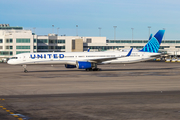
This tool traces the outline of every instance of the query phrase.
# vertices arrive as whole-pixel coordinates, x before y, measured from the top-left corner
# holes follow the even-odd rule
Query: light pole
[[[113,26],[114,28],[114,40],[116,40],[116,30],[117,26]]]
[[[165,32],[164,34],[164,41],[165,39]],[[162,29],[165,30],[165,28]]]
[[[35,34],[35,31],[36,27],[33,27],[34,32]]]
[[[60,28],[58,26],[57,30],[57,34],[59,34],[59,30]]]
[[[98,30],[99,28],[99,36],[101,36],[101,29],[103,28],[99,27]]]
[[[37,43],[37,40],[38,39],[34,39],[35,35],[34,37],[35,33],[35,31],[36,27],[33,27],[34,32],[33,37],[33,43]],[[36,45],[36,49],[34,50],[37,50],[37,44]],[[33,47],[33,49],[34,49],[34,48]]]
[[[130,28],[132,29],[132,41],[133,39],[133,32],[134,28]]]
[[[78,25],[76,25],[76,36],[78,36]]]
[[[149,37],[150,35],[150,30],[151,26],[148,26],[149,30]]]
[[[52,33],[54,33],[54,25],[52,25]]]

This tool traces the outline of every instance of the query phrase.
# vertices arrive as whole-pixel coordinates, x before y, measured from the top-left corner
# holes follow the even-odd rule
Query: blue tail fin
[[[160,30],[154,35],[155,36],[151,38],[148,42],[143,48],[142,50],[139,51],[148,52],[152,52],[157,53],[159,49],[161,43],[165,30]]]
[[[159,30],[154,36],[158,41],[160,45],[165,32],[165,30]]]
[[[151,39],[153,34],[151,34],[149,38],[150,41]]]

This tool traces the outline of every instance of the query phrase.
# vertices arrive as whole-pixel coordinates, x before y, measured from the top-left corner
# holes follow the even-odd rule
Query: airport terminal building
[[[133,47],[133,48],[142,49],[143,47],[148,41],[147,39],[143,40],[107,40],[106,37],[90,37],[70,36],[59,36],[56,34],[41,35],[37,35],[30,30],[24,30],[23,27],[11,27],[7,24],[0,24],[0,59],[3,58],[8,58],[13,56],[14,55],[22,53],[39,52],[81,52],[85,51],[89,48],[93,51],[103,51],[110,50],[129,49]],[[180,55],[180,40],[163,40],[159,51],[166,53],[170,55],[175,56]]]

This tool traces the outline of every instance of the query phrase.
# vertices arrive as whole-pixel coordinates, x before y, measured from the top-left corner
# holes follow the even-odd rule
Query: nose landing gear
[[[27,73],[28,72],[26,68],[27,66],[26,65],[22,65],[24,69],[24,72]]]

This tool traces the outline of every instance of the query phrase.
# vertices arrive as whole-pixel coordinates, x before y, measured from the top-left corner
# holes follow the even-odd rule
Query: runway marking
[[[11,110],[6,110],[8,109],[2,106],[0,106],[0,108],[1,108],[7,112],[11,115],[18,119],[18,120],[22,120],[24,119],[19,116],[18,115],[20,114],[15,114],[12,112],[9,111]],[[1,98],[0,98],[0,100],[6,100]]]
[[[6,110],[6,112],[10,112],[10,110]]]
[[[12,112],[10,112],[10,114],[15,114]]]
[[[17,115],[12,115],[15,117],[20,117]]]

